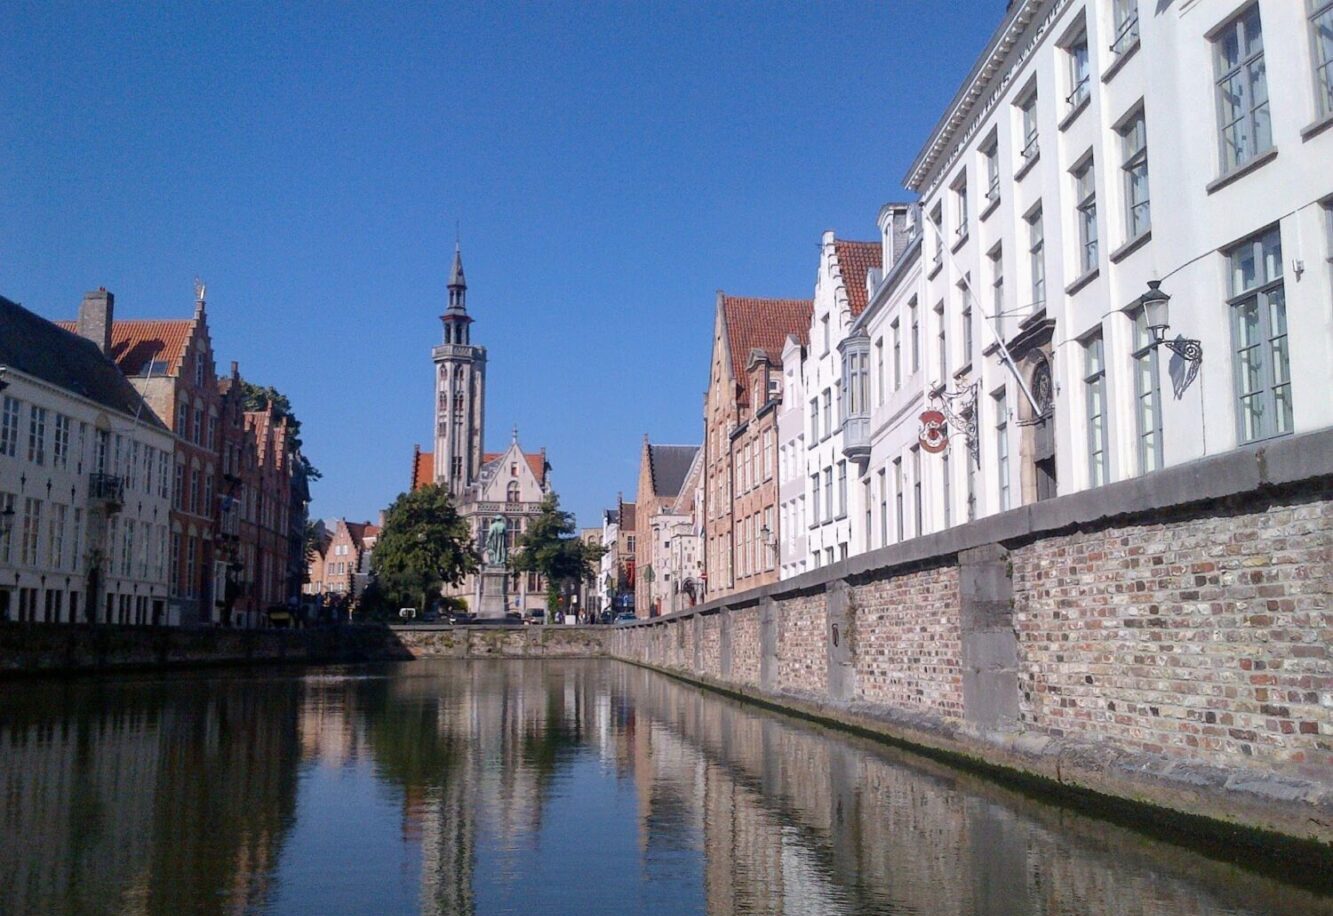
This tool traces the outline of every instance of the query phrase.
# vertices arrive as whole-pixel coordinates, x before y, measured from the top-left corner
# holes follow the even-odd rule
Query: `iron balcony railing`
[[[89,475],[89,498],[95,500],[101,500],[118,504],[123,501],[124,487],[124,478],[116,475],[95,472]]]

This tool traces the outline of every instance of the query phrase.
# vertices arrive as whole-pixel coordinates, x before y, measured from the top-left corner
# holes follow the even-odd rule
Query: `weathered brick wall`
[[[722,619],[720,615],[714,614],[703,617],[701,627],[700,674],[716,678],[721,677],[721,635]]]
[[[744,686],[756,686],[760,683],[761,662],[760,614],[757,607],[750,607],[735,611],[725,612],[731,614],[731,681]]]
[[[776,608],[778,623],[778,684],[780,689],[798,692],[821,694],[827,690],[827,651],[825,595],[822,592],[778,601]]]
[[[1246,511],[1191,516],[1043,539],[1013,552],[1016,627],[1020,642],[1020,710],[1024,725],[1053,735],[1111,740],[1116,746],[1179,757],[1203,758],[1220,765],[1249,765],[1258,760],[1273,767],[1326,778],[1333,768],[1333,667],[1328,656],[1333,620],[1329,605],[1333,535],[1333,501],[1259,503]]]
[[[859,695],[863,700],[905,710],[931,713],[951,720],[962,716],[963,706],[960,642],[958,572],[956,566],[939,567],[875,579],[852,589],[855,612],[855,665]]]

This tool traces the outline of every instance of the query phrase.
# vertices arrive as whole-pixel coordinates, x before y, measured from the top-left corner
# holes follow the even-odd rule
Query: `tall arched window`
[[[511,481],[508,485],[507,489],[506,502],[511,503],[516,503],[520,502],[520,484],[516,481]]]

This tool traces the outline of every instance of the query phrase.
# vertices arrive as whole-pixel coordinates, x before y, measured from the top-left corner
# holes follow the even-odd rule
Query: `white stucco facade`
[[[87,398],[10,367],[3,378],[7,385],[0,394],[0,512],[12,510],[7,534],[0,530],[0,598],[4,619],[49,623],[76,622],[172,625],[178,623],[168,603],[167,551],[174,439],[145,409],[140,417],[122,414]]]

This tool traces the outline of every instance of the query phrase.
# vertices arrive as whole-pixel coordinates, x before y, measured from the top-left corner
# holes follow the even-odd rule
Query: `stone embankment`
[[[1333,431],[1288,439],[1026,507],[859,556],[801,577],[611,631],[610,654],[740,696],[870,732],[967,764],[1068,790],[1078,797],[1170,808],[1188,828],[1233,835],[1237,826],[1325,845],[1333,842],[1333,617],[1329,602],[1333,558]]]
[[[388,627],[370,625],[290,630],[185,629],[102,625],[60,625],[0,623],[0,677],[128,670],[149,668],[287,663],[327,664],[410,659],[419,657],[506,658],[588,657],[605,655],[607,629],[591,627],[438,626]]]

